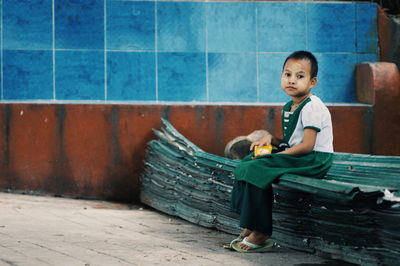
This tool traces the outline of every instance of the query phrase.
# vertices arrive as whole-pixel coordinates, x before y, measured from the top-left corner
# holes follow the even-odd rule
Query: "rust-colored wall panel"
[[[377,18],[379,43],[380,57],[380,61],[390,61],[391,57],[391,51],[390,51],[392,44],[391,46],[392,38],[392,24],[390,20],[382,8],[378,6],[378,16]]]
[[[224,106],[223,108],[224,119],[224,123],[222,126],[218,126],[221,132],[223,143],[219,148],[219,152],[221,155],[227,142],[238,136],[248,135],[255,130],[264,129],[276,135],[281,135],[280,124],[276,126],[276,122],[280,121],[280,108],[272,106]]]
[[[256,129],[266,129],[277,135],[282,135],[280,116],[282,106],[229,106],[207,105],[200,106],[180,105],[109,105],[95,104],[91,105],[73,104],[29,104],[0,104],[0,139],[2,162],[0,166],[0,188],[50,193],[78,197],[134,201],[138,199],[139,177],[143,167],[143,161],[147,142],[154,138],[152,128],[159,129],[161,124],[160,117],[168,119],[182,134],[205,151],[221,155],[227,142],[239,135],[246,135]],[[330,106],[334,124],[335,146],[336,151],[363,153],[368,153],[371,147],[370,128],[370,119],[371,106]]]
[[[202,106],[171,106],[168,110],[168,114],[166,117],[176,128],[180,132],[205,151],[215,154],[222,155],[226,144],[235,137],[248,134],[255,130],[264,129],[276,134],[282,134],[280,123],[280,113],[282,107],[276,106],[229,106],[206,105]]]
[[[370,95],[366,98],[373,106],[373,115],[371,119],[373,122],[371,148],[371,153],[381,155],[400,155],[400,126],[400,77],[400,73],[395,63],[380,62],[376,63],[368,63],[357,65],[357,95]]]
[[[174,127],[192,142],[204,150],[215,153],[219,150],[222,142],[222,137],[221,132],[218,128],[218,126],[223,127],[224,123],[222,112],[218,106],[186,106],[174,105],[167,108],[163,113],[165,119],[168,119]]]
[[[370,63],[369,65],[372,70],[374,82],[375,92],[374,121],[374,140],[373,153],[375,154],[388,155],[400,155],[400,104],[400,73],[397,67],[394,63]]]
[[[368,106],[330,106],[329,108],[332,118],[334,138],[334,152],[366,153],[365,154],[371,153],[372,133],[372,107]]]
[[[170,109],[169,121],[184,135],[194,143],[206,151],[214,154],[223,155],[224,148],[228,141],[238,136],[246,135],[255,130],[264,129],[269,131],[278,137],[282,136],[280,116],[282,106],[202,106],[202,112],[203,122],[197,125],[192,119],[194,115],[193,112],[196,107],[182,107],[172,106]],[[334,125],[334,147],[336,152],[370,153],[371,149],[371,141],[372,127],[371,123],[372,115],[372,108],[368,105],[356,105],[352,106],[329,106],[331,112]]]
[[[400,36],[400,24],[395,18],[391,16],[386,14],[384,10],[379,6],[377,19],[378,33],[379,44],[380,60],[382,62],[391,62],[396,64],[400,69],[400,42],[399,44]]]
[[[71,105],[66,107],[64,122],[63,146],[70,170],[70,175],[76,186],[76,190],[78,194],[87,195],[93,195],[96,197],[103,197],[109,194],[108,188],[103,186],[108,175],[108,165],[112,163],[111,145],[112,139],[111,106],[101,105]]]
[[[371,104],[375,104],[375,92],[373,76],[372,70],[368,64],[359,64],[356,68],[356,82],[357,86],[356,91],[357,101],[364,103]]]
[[[260,129],[268,129],[271,125],[267,125],[266,122],[265,117],[267,117],[268,109],[267,107],[258,107],[258,113],[253,107],[243,106],[224,106],[219,109],[220,114],[216,117],[215,124],[217,131],[216,133],[221,136],[221,142],[218,147],[220,155],[224,149],[225,145],[232,139],[236,137],[250,134],[252,131]]]
[[[41,190],[45,179],[52,175],[53,169],[53,162],[57,152],[55,148],[57,144],[55,132],[57,120],[54,106],[48,105],[18,105],[13,105],[8,115],[9,123],[9,130],[7,138],[8,146],[8,165],[9,173],[14,179],[14,185],[23,190]]]
[[[9,123],[7,120],[8,115],[6,114],[10,107],[5,105],[0,105],[0,188],[8,188],[8,184],[7,180],[9,175],[8,174],[8,135]]]
[[[113,164],[110,165],[109,170],[108,186],[114,190],[112,194],[117,195],[119,200],[130,201],[134,201],[138,199],[139,193],[139,175],[142,171],[145,152],[147,146],[147,142],[154,138],[152,129],[159,129],[161,123],[160,118],[163,110],[162,106],[147,105],[145,109],[140,105],[131,106],[125,105],[115,105],[112,113],[113,129],[112,147],[113,155]]]
[[[399,59],[399,51],[400,47],[399,42],[400,33],[399,32],[400,28],[400,24],[393,18],[387,15],[383,9],[380,6],[378,9],[378,20],[377,18],[378,30],[379,43],[380,61],[383,62],[391,62],[397,64],[398,67],[400,67]]]

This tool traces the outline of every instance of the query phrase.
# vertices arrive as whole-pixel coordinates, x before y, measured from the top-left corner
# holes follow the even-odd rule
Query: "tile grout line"
[[[107,100],[108,98],[108,94],[107,92],[108,88],[107,81],[108,83],[107,74],[107,0],[104,0],[103,12],[104,20],[103,19],[104,27],[104,59],[104,100],[108,101]]]
[[[55,41],[55,0],[52,0],[52,56],[53,74],[53,100],[56,100],[56,68],[55,63],[56,65]]]
[[[258,103],[260,100],[260,92],[259,75],[259,52],[258,54],[259,48],[259,37],[258,32],[259,34],[258,25],[258,7],[256,4],[255,11],[255,19],[256,37],[256,91],[256,95]]]
[[[56,48],[54,49],[57,53],[57,51],[67,51],[90,52],[94,51],[98,52],[102,52],[105,50],[103,49],[76,49]],[[107,52],[116,52],[139,53],[149,53],[155,50],[126,50],[108,49]],[[54,50],[50,48],[48,49],[34,48],[30,49],[26,48],[15,48],[11,50],[18,51],[50,51]],[[161,51],[158,53],[195,53],[199,51],[192,50],[194,51],[174,50],[164,50],[166,51]],[[287,51],[275,52],[259,51],[259,54],[285,54],[289,53]],[[354,54],[354,52],[344,52],[340,51],[338,52],[313,52],[316,53],[341,54]],[[228,52],[231,54],[251,54],[255,52],[253,51],[237,51],[233,52]],[[223,54],[227,52],[222,51],[213,51],[212,53],[219,54]],[[376,53],[370,52],[362,52],[359,54],[374,54]]]
[[[160,101],[159,100],[158,89],[158,41],[157,37],[158,25],[158,18],[157,14],[158,4],[158,0],[156,0],[154,3],[154,18],[155,22],[154,29],[154,42],[155,48],[154,46],[155,56],[155,86],[156,102]]]
[[[309,35],[308,37],[309,32],[308,21],[308,4],[306,1],[306,0],[304,1],[305,9],[305,16],[306,24],[305,28],[306,32],[306,51],[309,51],[309,41],[308,39]]]
[[[208,103],[209,99],[209,75],[208,56],[208,22],[207,24],[208,17],[207,10],[208,10],[207,6],[207,2],[206,1],[204,5],[205,21],[205,60],[206,66],[205,64],[206,70],[206,100]]]
[[[355,64],[356,66],[359,62],[358,44],[358,35],[357,33],[358,29],[357,24],[358,18],[358,14],[357,3],[353,3],[355,11],[354,12],[354,50],[356,56],[356,60]]]

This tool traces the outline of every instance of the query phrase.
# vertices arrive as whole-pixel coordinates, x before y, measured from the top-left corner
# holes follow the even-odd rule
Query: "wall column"
[[[358,102],[373,104],[373,111],[372,154],[381,155],[400,155],[400,73],[395,63],[379,62],[377,63],[365,63],[357,65],[356,76],[357,83],[356,87]]]

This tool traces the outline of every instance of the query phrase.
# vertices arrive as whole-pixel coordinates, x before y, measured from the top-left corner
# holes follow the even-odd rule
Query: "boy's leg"
[[[245,187],[238,184],[240,182],[235,181],[232,192],[231,205],[231,210],[236,213],[240,214],[241,204],[244,191],[243,188]],[[250,235],[252,231],[249,229],[244,227],[244,228],[240,234],[239,235],[238,239],[242,239]]]
[[[243,181],[236,181],[232,192],[231,209],[240,214],[240,227],[248,229],[247,234],[251,231],[255,231],[260,234],[270,236],[272,233],[272,216],[273,194],[272,186],[265,190]]]

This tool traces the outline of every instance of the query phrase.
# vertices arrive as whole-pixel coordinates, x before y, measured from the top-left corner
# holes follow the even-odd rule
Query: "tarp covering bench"
[[[335,153],[333,166],[324,179],[315,179],[292,175],[283,175],[274,187],[275,201],[273,216],[274,229],[273,237],[280,245],[320,255],[328,258],[337,259],[362,265],[400,265],[400,157]],[[232,172],[238,161],[206,153],[179,133],[168,121],[163,120],[164,127],[160,130],[153,130],[158,139],[149,142],[145,162],[145,168],[141,177],[141,201],[158,210],[209,228],[214,228],[237,235],[241,230],[238,226],[238,216],[229,210],[230,197],[234,178]]]

